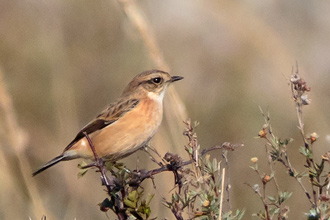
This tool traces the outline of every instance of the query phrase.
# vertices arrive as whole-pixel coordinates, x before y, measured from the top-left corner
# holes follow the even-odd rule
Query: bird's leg
[[[96,167],[98,168],[100,173],[101,173],[101,178],[102,184],[106,186],[109,191],[110,192],[113,188],[115,186],[114,181],[113,179],[109,179],[106,175],[106,170],[105,168],[103,159],[98,157],[94,146],[89,136],[86,132],[83,132],[83,133],[86,138],[93,153],[95,160],[95,162],[82,167],[84,169],[92,167]],[[111,185],[110,183],[111,181]]]

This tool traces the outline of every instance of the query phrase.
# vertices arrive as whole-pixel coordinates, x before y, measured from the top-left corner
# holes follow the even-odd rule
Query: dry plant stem
[[[290,85],[291,89],[292,97],[295,103],[296,107],[296,111],[298,122],[298,130],[299,128],[304,143],[304,147],[310,151],[312,151],[312,143],[310,146],[309,144],[306,137],[305,136],[303,118],[302,112],[302,108],[304,104],[304,100],[302,98],[306,91],[310,91],[310,88],[307,86],[305,81],[299,77],[298,70],[298,64],[296,64],[296,71],[294,76],[292,76],[296,79],[300,79],[297,81],[293,80]],[[310,173],[309,175],[309,179],[310,181],[313,194],[313,198],[312,207],[315,209],[316,213],[319,213],[319,209],[317,208],[318,200],[318,196],[313,183],[314,182],[314,178],[316,178],[317,182],[319,182],[319,176],[314,177],[314,175]],[[309,157],[306,157],[307,168],[317,170],[317,168],[313,158],[308,156]],[[319,188],[320,195],[322,191],[322,187]],[[309,200],[310,199],[311,201],[311,199],[308,193]]]
[[[312,201],[311,197],[307,190],[303,184],[301,180],[301,178],[297,178],[295,175],[294,177],[297,181],[303,190],[309,201],[312,205],[313,206],[315,206],[316,203]],[[289,159],[287,153],[285,153],[285,157],[289,168],[292,173],[294,170],[294,169],[291,164]]]
[[[158,162],[156,159],[148,150],[149,149],[155,153],[159,158],[161,158],[157,151],[156,150],[151,148],[152,147],[143,147],[145,148],[141,148],[150,156],[148,157],[152,160],[151,161],[155,163],[159,166],[163,166],[163,163],[162,162]]]
[[[304,125],[302,117],[302,107],[300,103],[296,102],[296,106],[298,121],[299,125],[298,127],[302,136],[305,147],[306,148],[311,150],[309,145],[306,139],[304,131]],[[312,185],[312,189],[314,202],[313,207],[315,207],[316,209],[317,199],[317,194],[313,184]],[[307,157],[306,162],[308,167],[314,166],[313,167],[315,170],[315,165],[313,159],[308,159]],[[311,183],[312,181],[313,183],[313,178],[315,178],[311,175],[309,175]]]
[[[265,212],[266,212],[267,220],[270,220],[270,217],[268,205],[266,202],[266,183],[263,182],[263,177],[260,173],[259,170],[255,170],[259,176],[261,181],[263,184],[263,195],[259,192],[258,192],[260,199],[261,199],[264,206]]]
[[[294,99],[296,106],[296,111],[298,122],[298,129],[299,129],[306,149],[312,150],[310,145],[309,145],[305,136],[303,119],[302,114],[302,104],[300,100],[300,98],[302,94],[295,94],[293,86],[293,84],[291,84],[292,96]],[[312,185],[313,199],[314,200],[312,203],[313,207],[316,208],[317,200],[317,193],[313,185],[313,183]],[[308,167],[312,167],[315,169],[316,169],[315,164],[312,158],[306,158],[306,162]],[[309,175],[310,180],[311,184],[313,181],[314,177],[311,175]],[[301,93],[301,91],[298,91],[298,93]],[[295,73],[298,74],[298,72]]]
[[[227,156],[227,152],[229,151],[224,151],[226,152],[223,152],[222,156],[225,160],[225,163],[228,171],[227,174],[226,183],[227,201],[229,209],[230,210],[232,210],[230,199],[230,168]]]
[[[270,217],[267,202],[266,204],[265,198],[260,192],[260,190],[255,190],[254,187],[253,188],[250,184],[246,183],[244,184],[248,185],[253,191],[254,189],[254,192],[258,194],[259,198],[263,204],[265,211],[266,212],[267,220],[271,220]],[[259,172],[257,171],[256,171],[259,175],[260,176]]]
[[[173,207],[171,210],[177,220],[184,220],[182,216],[180,211],[176,211]]]
[[[266,212],[267,220],[268,220],[272,219],[270,217],[268,205],[266,202],[266,183],[263,183],[263,199],[264,207]]]
[[[130,20],[133,25],[137,28],[150,54],[150,58],[153,60],[156,65],[156,66],[165,71],[169,71],[169,67],[165,61],[157,43],[157,42],[151,30],[150,26],[141,14],[136,4],[136,1],[124,0],[118,0],[118,1],[122,6],[126,14]]]
[[[148,146],[148,150],[149,149],[157,155],[157,157],[162,161],[160,162],[156,162],[160,164],[165,163],[165,160],[164,159],[159,153],[156,149],[151,146]],[[156,159],[155,157],[154,159]]]
[[[292,166],[286,152],[284,152],[284,154],[286,162],[281,159],[277,160],[284,165],[284,166],[288,171],[290,175],[296,179],[300,186],[303,190],[306,196],[313,207],[314,207],[316,203],[314,202],[313,201],[310,195],[303,184],[301,180],[302,179],[297,177],[293,174],[295,174],[294,170],[295,170]],[[269,112],[267,116],[265,114],[260,106],[259,107],[259,108],[264,118],[265,122],[268,126],[268,129],[269,133],[272,137],[274,139],[275,137],[272,131],[271,124],[269,123],[270,119]],[[301,109],[297,110],[297,114],[300,128],[303,128],[302,117],[301,113]],[[275,148],[274,144],[273,143],[266,135],[265,138],[267,142],[267,144]],[[292,95],[295,101],[297,98],[295,94],[294,95],[294,90],[291,84]],[[266,150],[268,156],[269,154],[268,148],[266,144]],[[304,132],[302,129],[301,133],[304,138]],[[275,182],[277,189],[279,189],[277,182]],[[305,146],[306,148],[306,142],[307,144],[306,139],[304,139]],[[271,164],[271,161],[268,162]],[[272,167],[271,165],[271,169],[272,171]],[[314,196],[314,200],[315,202],[315,198]]]
[[[218,220],[221,220],[222,216],[223,203],[224,191],[225,175],[225,168],[223,168],[222,171],[222,176],[221,191],[220,203],[219,212],[219,216]]]
[[[189,118],[185,123],[187,127],[187,129],[184,133],[185,137],[186,135],[188,139],[188,146],[192,148],[192,155],[190,152],[189,155],[189,157],[192,162],[194,165],[192,166],[194,174],[195,174],[195,178],[198,179],[200,174],[198,171],[199,171],[198,167],[198,151],[197,147],[198,145],[197,138],[193,135],[195,135],[193,132],[193,128],[191,124],[191,120]],[[189,152],[189,149],[188,151]]]
[[[27,134],[19,124],[15,113],[14,104],[12,98],[8,92],[5,83],[2,71],[0,69],[0,114],[3,114],[4,119],[1,123],[0,129],[4,129],[7,133],[7,137],[3,140],[0,141],[4,142],[7,138],[9,144],[7,147],[7,149],[13,156],[17,160],[15,165],[18,167],[20,172],[16,172],[14,176],[10,177],[20,179],[20,183],[24,192],[15,192],[18,194],[26,194],[31,202],[33,206],[33,213],[35,217],[39,217],[45,214],[52,219],[56,219],[44,206],[35,181],[31,181],[30,173],[32,173],[31,165],[26,156],[25,149],[27,146]],[[11,164],[7,160],[8,165]],[[10,157],[5,158],[9,159]],[[25,201],[26,203],[29,201]]]
[[[266,214],[267,220],[271,220],[269,212],[269,209],[267,203],[265,202],[265,198],[263,198],[263,203]]]
[[[290,175],[296,179],[300,186],[303,190],[309,201],[312,205],[313,206],[315,206],[315,204],[312,200],[310,195],[303,184],[301,180],[302,179],[297,177],[293,174],[295,173],[294,170],[295,170],[292,166],[286,153],[285,154],[286,163],[284,160],[280,159],[278,161],[282,163],[288,171]],[[268,144],[273,146],[274,147],[268,137],[265,137],[266,140]]]
[[[280,191],[280,190],[277,180],[278,179],[274,176],[273,178],[278,195]],[[272,160],[270,159],[266,160],[268,161],[268,164],[270,168],[271,173],[274,173],[273,165],[272,164]],[[266,151],[266,155],[270,155],[267,145],[265,147]]]

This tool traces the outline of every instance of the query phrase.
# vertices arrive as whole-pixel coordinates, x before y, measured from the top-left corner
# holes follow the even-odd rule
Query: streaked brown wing
[[[109,107],[107,108],[98,115],[94,120],[89,123],[79,131],[79,132],[69,145],[63,150],[66,151],[71,148],[71,146],[75,144],[77,142],[84,137],[84,131],[88,134],[90,134],[107,126],[113,123],[123,116],[126,113],[130,111],[136,107],[139,103],[139,99],[122,99],[118,101],[109,105]]]

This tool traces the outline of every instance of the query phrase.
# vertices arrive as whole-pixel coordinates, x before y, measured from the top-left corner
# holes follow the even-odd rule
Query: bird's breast
[[[161,123],[163,115],[163,108],[162,103],[149,98],[141,99],[138,105],[132,110],[126,113],[115,122],[100,130],[91,134],[90,136],[97,153],[99,157],[107,158],[115,160],[133,152],[147,143],[156,132]],[[93,154],[88,145],[85,138],[82,138],[74,147],[81,157],[87,157],[92,158]],[[80,147],[81,151],[77,151]]]

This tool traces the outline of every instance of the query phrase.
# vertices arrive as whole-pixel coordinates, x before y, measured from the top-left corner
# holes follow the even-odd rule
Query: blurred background
[[[130,20],[118,1],[62,0],[1,0],[0,5],[0,161],[0,219],[40,219],[43,214],[49,219],[107,219],[97,206],[106,196],[97,173],[90,172],[83,178],[77,179],[77,161],[64,162],[33,178],[31,172],[60,153],[82,127],[92,119],[109,103],[119,96],[126,85],[137,73],[157,67],[151,58],[140,33]],[[230,178],[232,187],[231,200],[233,209],[246,209],[245,219],[252,219],[251,215],[263,208],[258,196],[243,183],[259,183],[256,175],[249,167],[251,157],[257,156],[265,172],[269,172],[265,158],[264,141],[255,139],[264,122],[257,105],[270,111],[274,131],[278,137],[295,139],[289,147],[289,154],[295,167],[300,171],[304,170],[302,157],[298,150],[302,143],[288,81],[297,61],[301,75],[312,89],[310,96],[312,104],[303,108],[306,134],[316,132],[321,136],[314,151],[316,159],[329,150],[330,124],[329,112],[330,104],[330,2],[301,0],[257,1],[253,0],[193,1],[136,1],[139,11],[148,24],[170,69],[171,74],[185,76],[184,80],[174,86],[190,118],[201,123],[196,130],[201,148],[208,148],[228,141],[232,143],[244,143],[245,147],[229,154]],[[164,101],[167,107],[163,123],[152,144],[163,154],[168,151],[181,154],[186,140],[182,135],[184,118],[170,117],[179,109],[168,96]],[[309,203],[296,181],[288,176],[283,166],[277,166],[281,190],[294,192],[287,204],[290,208],[289,217],[296,219],[304,219],[304,212],[308,211]],[[150,193],[156,193],[153,203],[152,216],[174,218],[161,204],[161,198],[167,195],[174,182],[172,174],[161,174],[156,177],[157,192],[149,187]],[[123,160],[129,168],[154,168],[147,155],[141,151]],[[214,156],[221,160],[221,152],[213,152]],[[167,189],[161,187],[165,180]],[[110,219],[115,217],[109,213]]]

